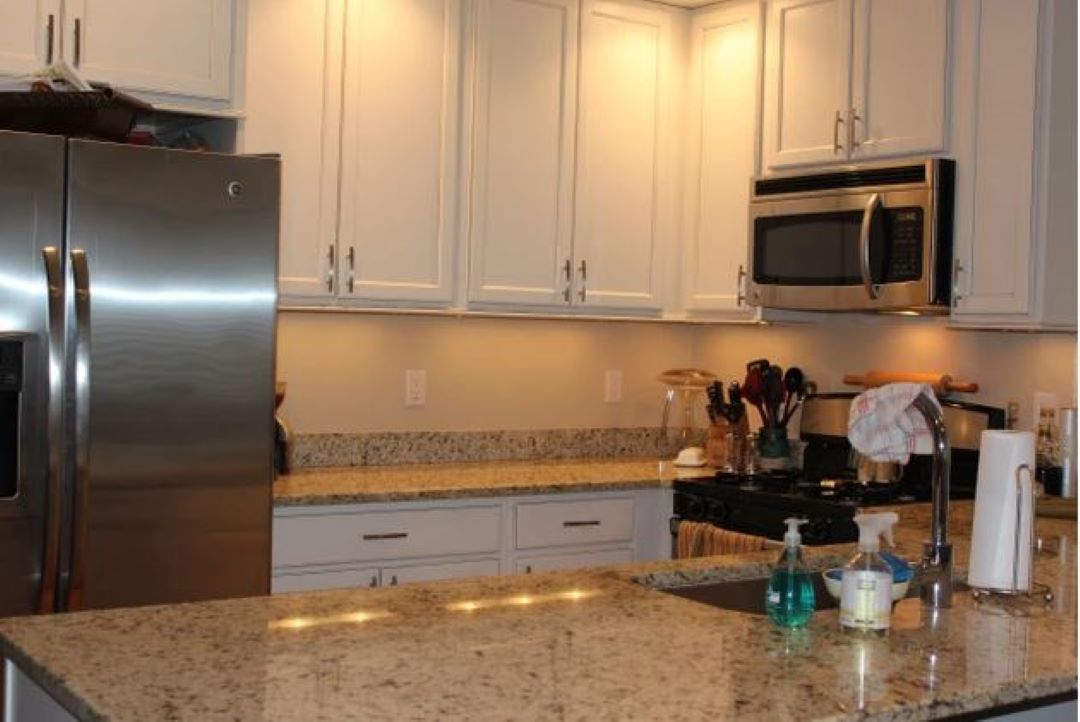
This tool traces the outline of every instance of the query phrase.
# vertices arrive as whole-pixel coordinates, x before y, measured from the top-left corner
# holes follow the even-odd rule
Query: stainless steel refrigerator
[[[0,131],[0,616],[265,594],[269,588],[273,435],[279,164],[276,159],[187,152]]]

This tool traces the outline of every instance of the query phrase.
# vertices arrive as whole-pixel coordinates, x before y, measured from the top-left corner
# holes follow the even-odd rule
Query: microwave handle
[[[865,206],[861,225],[859,241],[860,245],[860,274],[864,286],[870,299],[875,301],[879,296],[879,289],[872,279],[870,264],[870,235],[873,217],[878,208],[883,205],[880,193],[872,193]]]

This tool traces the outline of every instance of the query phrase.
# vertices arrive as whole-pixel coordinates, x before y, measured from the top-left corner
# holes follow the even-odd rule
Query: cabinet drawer
[[[633,537],[634,499],[622,498],[588,501],[544,502],[519,504],[516,508],[516,548],[521,549],[554,546],[629,541]]]
[[[500,529],[501,509],[497,506],[447,509],[416,510],[308,516],[280,517],[274,520],[273,567],[339,563],[354,561],[495,552],[500,548]]]
[[[627,563],[634,561],[632,550],[626,549],[541,556],[518,559],[516,563],[516,573],[520,574],[595,566],[600,566],[612,564]]]
[[[411,583],[459,578],[487,576],[496,576],[500,573],[499,559],[485,559],[481,560],[435,564],[424,564],[383,568],[381,578],[384,586],[394,586]]]
[[[321,572],[276,575],[271,578],[271,594],[291,592],[346,588],[369,587],[376,587],[379,583],[379,570],[375,568],[368,569],[352,569]]]

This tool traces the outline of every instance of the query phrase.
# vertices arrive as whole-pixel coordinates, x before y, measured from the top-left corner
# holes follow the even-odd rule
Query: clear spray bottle
[[[807,523],[805,519],[789,518],[784,521],[789,528],[784,537],[784,549],[773,568],[766,593],[766,610],[770,619],[779,626],[791,628],[806,626],[815,611],[816,602],[813,582],[804,565],[801,548],[801,537],[798,526]]]
[[[892,568],[880,554],[880,538],[884,537],[888,544],[892,546],[892,526],[898,522],[898,515],[893,512],[857,515],[854,519],[859,528],[858,553],[843,567],[840,616],[841,630],[859,633],[883,635],[888,633],[891,622],[893,573]]]

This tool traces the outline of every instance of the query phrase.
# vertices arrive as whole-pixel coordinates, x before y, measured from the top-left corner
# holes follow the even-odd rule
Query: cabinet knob
[[[525,574],[530,574],[532,573],[532,569],[531,565],[526,565],[525,568]]]
[[[378,577],[377,575],[373,575],[370,581],[369,586],[374,588],[378,586]]]
[[[396,575],[392,575],[391,577],[390,586],[397,586],[398,582]]]

